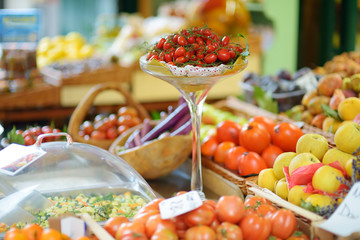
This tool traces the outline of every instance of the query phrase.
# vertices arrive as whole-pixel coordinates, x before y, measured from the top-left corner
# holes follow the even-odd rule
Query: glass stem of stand
[[[190,93],[183,94],[184,97],[188,104],[191,115],[192,123],[193,136],[192,159],[191,187],[191,190],[199,192],[201,197],[205,198],[203,191],[202,175],[201,162],[201,145],[200,132],[202,111],[203,105],[205,101],[209,89]]]

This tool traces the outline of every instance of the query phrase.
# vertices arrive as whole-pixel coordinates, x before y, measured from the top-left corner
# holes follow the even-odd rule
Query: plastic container
[[[22,211],[29,209],[34,209],[36,202],[43,201],[43,206],[47,205],[46,197],[51,196],[75,196],[79,194],[123,194],[127,192],[141,197],[146,203],[157,197],[155,193],[144,179],[125,161],[121,158],[112,154],[109,152],[98,147],[81,143],[74,143],[71,138],[67,133],[58,133],[56,134],[44,134],[39,136],[36,143],[28,148],[35,148],[46,152],[45,154],[24,167],[13,176],[0,172],[0,192],[5,197],[0,200],[0,204],[14,197],[14,194],[18,194],[18,201],[9,208],[7,212],[0,213],[0,222],[4,222],[12,224],[6,216],[17,216],[11,220],[16,222],[26,221],[32,211]],[[58,141],[42,143],[44,138],[65,136],[68,141]],[[36,206],[37,209],[42,208],[42,206]]]
[[[277,101],[278,105],[279,112],[283,112],[291,108],[296,105],[300,104],[303,97],[306,92],[306,90],[296,90],[296,91],[280,93],[272,93],[272,98]],[[245,97],[246,102],[253,103],[251,104],[257,105],[253,95],[254,95],[254,89],[252,85],[242,82],[240,82],[240,88],[243,90]]]

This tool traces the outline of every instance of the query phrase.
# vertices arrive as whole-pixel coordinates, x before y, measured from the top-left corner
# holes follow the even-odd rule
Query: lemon
[[[263,188],[266,188],[273,192],[275,192],[275,188],[274,187],[277,180],[277,179],[274,174],[274,170],[272,168],[269,168],[261,170],[258,176],[258,185]]]
[[[315,171],[314,176],[313,174],[312,182],[314,189],[320,190],[331,193],[335,193],[339,188],[342,180],[344,182],[345,180],[340,170],[339,170],[328,165],[324,165]]]
[[[321,208],[333,205],[335,202],[335,200],[331,197],[327,195],[316,194],[312,194],[306,198],[305,201],[306,203],[310,203],[311,205],[315,207],[319,207]]]
[[[79,52],[81,58],[90,58],[94,53],[94,48],[93,46],[89,44],[86,44],[82,46]]]
[[[275,191],[276,195],[277,195],[284,199],[285,200],[289,199],[288,198],[289,190],[288,191],[288,186],[286,180],[286,178],[283,178],[278,181],[277,182],[275,185]]]
[[[289,190],[288,195],[288,200],[289,202],[294,204],[298,206],[302,205],[301,204],[301,201],[306,199],[306,198],[312,194],[308,193],[305,193],[304,190],[306,186],[298,185],[296,185]]]
[[[79,33],[77,32],[72,32],[68,33],[65,37],[65,41],[68,43],[70,43],[77,46],[79,48],[81,48],[86,42],[85,38]]]
[[[53,37],[51,40],[51,44],[55,46],[55,45],[60,44],[64,44],[65,42],[65,37],[61,35],[60,35]]]

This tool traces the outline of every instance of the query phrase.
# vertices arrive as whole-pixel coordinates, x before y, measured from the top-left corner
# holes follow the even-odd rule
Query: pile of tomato
[[[136,109],[130,106],[126,106],[119,108],[118,113],[113,113],[109,115],[100,114],[96,115],[93,121],[87,120],[82,123],[80,127],[79,135],[87,139],[99,140],[110,139],[115,139],[124,132],[130,128],[142,123],[142,121],[140,118]]]
[[[54,229],[50,228],[45,228],[45,229],[40,226],[36,224],[29,223],[23,228],[22,229],[14,227],[11,228],[5,233],[4,240],[70,240],[70,237]],[[75,240],[91,240],[91,238],[84,236],[80,237]]]
[[[250,119],[248,123],[242,126],[236,122],[229,120],[225,120],[219,123],[216,127],[216,133],[206,137],[202,143],[201,151],[204,156],[210,157],[216,162],[223,165],[227,169],[235,171],[241,176],[248,176],[254,174],[259,174],[260,171],[266,168],[272,168],[275,160],[278,155],[284,152],[295,152],[297,140],[303,135],[302,129],[292,123],[284,122],[277,123],[268,117],[262,116],[257,116]]]
[[[164,38],[161,38],[154,46],[147,56],[147,60],[151,60],[154,59],[165,62],[172,65],[180,66],[189,65],[189,64],[202,67],[215,66],[222,64],[231,64],[241,55],[247,52],[240,44],[230,42],[230,37],[228,36],[221,37],[209,28],[205,28],[194,27],[187,29],[182,29],[177,33],[171,34]]]
[[[152,201],[142,208],[134,217],[131,221],[124,217],[115,217],[111,218],[105,223],[104,227],[116,240],[131,239],[145,240],[149,239],[153,240],[160,239],[175,240],[179,239],[192,240],[204,239],[213,240],[242,240],[255,239],[259,240],[268,239],[283,239],[294,240],[309,239],[306,235],[298,229],[296,217],[291,210],[283,209],[278,209],[271,205],[266,199],[256,196],[247,198],[244,202],[239,196],[221,196],[217,202],[212,200],[205,200],[199,208],[170,219],[162,219],[160,214],[159,203],[165,199],[159,198]]]
[[[61,130],[57,128],[52,127],[48,125],[44,126],[39,126],[29,127],[29,128],[25,130],[17,129],[16,132],[17,135],[21,135],[22,136],[24,140],[24,144],[27,146],[35,144],[36,141],[38,136],[42,134],[53,133],[57,133],[61,132]],[[57,140],[57,137],[48,137],[50,138],[46,138],[42,141],[46,142],[47,141],[52,141]]]

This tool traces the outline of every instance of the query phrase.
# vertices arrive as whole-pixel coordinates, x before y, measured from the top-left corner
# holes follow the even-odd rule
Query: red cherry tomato
[[[218,59],[223,62],[225,62],[229,61],[231,56],[230,55],[229,51],[226,49],[222,49],[217,52],[218,56]]]

